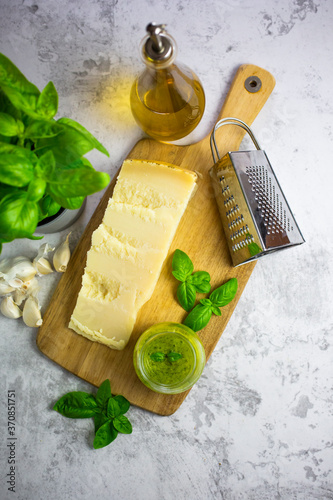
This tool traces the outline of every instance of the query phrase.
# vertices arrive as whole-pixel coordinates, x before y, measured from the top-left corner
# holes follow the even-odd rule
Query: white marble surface
[[[276,77],[276,88],[252,127],[270,159],[307,242],[303,246],[267,257],[258,263],[230,321],[200,379],[178,411],[171,417],[160,417],[132,406],[129,413],[134,429],[132,436],[121,436],[105,450],[92,450],[93,421],[65,419],[51,409],[56,399],[69,390],[95,390],[39,353],[35,343],[37,330],[24,327],[23,322],[0,318],[1,367],[0,372],[1,404],[0,499],[41,499],[212,500],[333,499],[332,470],[332,270],[332,155],[333,9],[332,0],[213,0],[206,2],[195,0],[162,1],[152,0],[0,0],[0,49],[40,88],[52,79],[60,95],[59,116],[67,115],[89,128],[110,151],[110,160],[98,153],[90,156],[96,168],[113,174],[141,134],[130,114],[128,97],[131,81],[142,66],[136,49],[148,21],[166,22],[179,45],[179,60],[192,67],[201,78],[207,95],[205,118],[189,140],[200,139],[210,131],[238,65],[251,62],[270,71]],[[8,456],[6,399],[9,388],[17,394],[16,493],[7,490]],[[84,216],[74,224],[71,245],[73,249],[102,194],[90,196]],[[4,246],[2,257],[23,253],[32,257],[40,242],[18,241]],[[59,278],[53,275],[46,277],[41,297],[44,312]],[[47,237],[49,243],[58,244],[65,232]]]

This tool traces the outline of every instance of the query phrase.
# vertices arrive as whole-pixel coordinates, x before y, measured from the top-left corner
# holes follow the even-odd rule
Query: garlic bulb
[[[34,277],[37,272],[32,263],[29,259],[23,256],[20,256],[12,258],[6,258],[0,261],[0,276],[11,285],[11,280],[19,279],[23,281],[28,281]]]
[[[37,255],[33,261],[33,264],[37,271],[38,275],[44,275],[49,274],[53,272],[53,270],[50,263],[46,257],[45,259],[46,254],[53,251],[55,247],[51,247],[47,242],[40,247]]]
[[[68,240],[71,233],[69,233],[66,238],[66,239],[56,250],[53,257],[53,264],[56,271],[61,272],[65,272],[70,258],[70,251],[69,244]]]
[[[15,290],[15,288],[9,285],[5,280],[0,278],[0,296],[3,296],[8,294]]]
[[[3,315],[9,318],[17,319],[18,318],[22,316],[22,312],[20,308],[14,302],[12,297],[8,296],[3,299],[0,306],[0,310]]]
[[[31,294],[27,299],[24,305],[23,310],[23,320],[26,325],[30,327],[37,327],[42,325],[43,321],[41,317],[40,307],[38,301],[36,297]]]

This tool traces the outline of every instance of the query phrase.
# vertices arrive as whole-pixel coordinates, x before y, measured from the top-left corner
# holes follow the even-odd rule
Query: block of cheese
[[[156,285],[164,261],[166,257],[180,220],[193,193],[197,177],[195,173],[166,163],[156,163],[139,160],[125,160],[120,171],[114,191],[104,215],[102,222],[92,235],[91,247],[87,255],[87,261],[77,302],[68,327],[90,339],[107,345],[112,348],[120,350],[126,346],[133,329],[138,311],[150,298]]]

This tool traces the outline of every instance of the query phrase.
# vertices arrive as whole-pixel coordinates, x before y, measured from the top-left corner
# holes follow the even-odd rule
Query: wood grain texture
[[[67,326],[76,302],[86,261],[86,254],[90,247],[92,232],[99,226],[116,181],[116,177],[111,183],[86,228],[72,256],[67,270],[62,277],[51,300],[37,337],[37,345],[45,355],[74,374],[96,386],[100,385],[106,378],[110,379],[113,394],[123,394],[133,404],[161,415],[169,415],[175,412],[190,391],[176,395],[164,395],[155,393],[144,386],[135,375],[132,359],[134,346],[140,334],[153,324],[167,321],[182,322],[186,315],[175,299],[178,283],[171,275],[171,262],[174,249],[179,248],[186,252],[192,259],[196,270],[207,270],[211,275],[213,289],[233,277],[238,278],[239,286],[235,300],[222,309],[222,317],[214,316],[207,327],[199,333],[208,359],[215,347],[234,310],[255,265],[251,263],[233,269],[208,172],[213,163],[210,148],[210,136],[190,146],[178,146],[159,143],[150,139],[144,139],[138,142],[127,157],[155,161],[163,161],[194,170],[199,173],[198,189],[188,206],[179,226],[152,297],[140,310],[131,339],[123,351],[117,351],[78,335]],[[236,74],[218,119],[229,116],[242,119],[250,126],[273,90],[275,82],[271,74],[255,65],[241,65]],[[221,157],[227,152],[238,150],[245,132],[238,127],[226,126],[218,130],[217,140]],[[257,75],[263,83],[259,92],[250,94],[244,87],[245,78]]]

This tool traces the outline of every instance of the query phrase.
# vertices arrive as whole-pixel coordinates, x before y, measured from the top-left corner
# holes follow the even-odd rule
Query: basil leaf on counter
[[[177,291],[177,297],[180,304],[188,313],[193,307],[195,302],[196,294],[196,290],[194,286],[186,281],[185,281],[178,286]]]
[[[71,418],[85,418],[94,417],[95,435],[93,446],[96,449],[104,447],[111,443],[118,436],[118,431],[124,434],[130,434],[132,431],[132,426],[128,419],[124,414],[130,409],[130,404],[128,400],[121,395],[112,397],[111,388],[109,379],[106,379],[100,386],[97,391],[96,397],[90,394],[83,392],[72,392],[67,394],[60,398],[53,408],[64,416]]]
[[[109,398],[107,405],[107,416],[110,418],[114,418],[120,415],[121,413],[120,407],[118,403],[113,397]]]
[[[119,416],[113,420],[113,425],[116,430],[121,433],[126,434],[131,434],[132,432],[132,426],[130,422],[126,416],[122,415]]]
[[[208,323],[212,315],[211,305],[204,305],[199,303],[189,314],[186,318],[183,324],[187,326],[196,332],[204,328]]]
[[[99,387],[96,396],[96,401],[98,405],[101,409],[103,411],[107,409],[107,405],[108,401],[112,396],[111,392],[111,388],[109,379],[106,379]]]
[[[118,403],[120,410],[121,414],[125,414],[129,409],[130,408],[130,404],[128,400],[124,397],[121,395],[118,395],[113,397],[113,399]]]
[[[54,406],[53,409],[57,411],[64,416],[70,418],[85,418],[94,417],[101,410],[98,407],[96,400],[94,396],[81,391],[77,391],[75,392],[71,392],[65,395],[61,398],[58,401]]]
[[[212,292],[209,297],[213,305],[219,307],[223,307],[232,301],[236,294],[238,286],[238,282],[236,278],[233,278]]]
[[[113,441],[115,440],[118,434],[118,432],[113,425],[113,421],[107,420],[104,424],[100,426],[96,432],[93,444],[94,449],[99,449],[104,447],[108,445]]]
[[[186,253],[178,249],[176,249],[173,256],[172,265],[172,273],[177,280],[181,281],[185,281],[187,277],[191,275],[194,269],[193,263]]]

